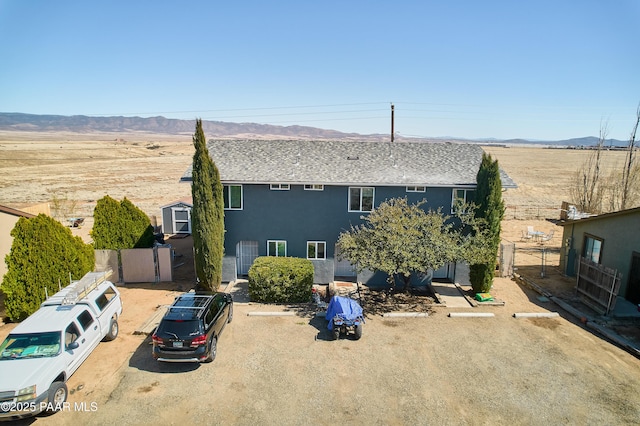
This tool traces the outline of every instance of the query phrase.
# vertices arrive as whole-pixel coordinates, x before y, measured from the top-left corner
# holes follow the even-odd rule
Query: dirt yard
[[[640,424],[640,360],[585,328],[581,322],[550,302],[540,301],[537,293],[506,278],[496,279],[491,294],[507,303],[503,306],[471,308],[475,311],[495,313],[495,318],[449,318],[449,308],[434,308],[427,318],[387,318],[369,313],[362,340],[329,341],[324,320],[310,315],[308,310],[290,317],[253,317],[246,314],[267,309],[259,304],[236,304],[234,320],[220,337],[218,358],[211,365],[160,365],[151,359],[149,338],[133,334],[160,306],[170,304],[175,295],[190,288],[193,282],[189,239],[169,241],[184,258],[184,265],[176,269],[173,283],[120,286],[125,308],[120,323],[120,336],[114,342],[102,343],[69,381],[71,410],[23,422],[49,424],[327,424],[339,422],[350,424]],[[151,216],[160,216],[160,207],[189,194],[189,186],[178,181],[192,160],[191,135],[179,139],[150,135],[48,135],[0,133],[0,204],[16,207],[48,201],[53,196],[77,202],[71,216],[88,217],[84,227],[72,231],[88,239],[94,201],[107,194],[118,199],[125,196]],[[508,204],[557,205],[566,198],[566,177],[584,157],[585,152],[518,148],[489,148],[520,187],[504,194]],[[517,243],[516,266],[521,274],[540,278],[542,249],[537,244],[520,241],[520,231],[530,225],[545,232],[555,226],[547,220],[505,220],[502,237]],[[560,229],[548,246],[546,278],[537,280],[556,296],[570,295],[573,283],[557,272]],[[515,319],[514,312],[560,312],[559,318]],[[5,337],[15,325],[0,325],[0,339]],[[287,306],[268,306],[269,310],[289,310]]]

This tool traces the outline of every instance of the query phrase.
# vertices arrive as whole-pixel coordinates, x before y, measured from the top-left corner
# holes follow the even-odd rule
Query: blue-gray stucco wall
[[[292,185],[290,190],[271,190],[268,184],[243,184],[243,210],[225,210],[225,256],[236,256],[236,244],[241,241],[258,241],[258,255],[263,256],[267,254],[267,240],[283,240],[287,242],[287,256],[306,258],[307,241],[326,241],[326,260],[333,262],[336,241],[341,232],[350,229],[351,225],[358,225],[362,223],[361,216],[369,213],[348,212],[349,186],[325,186],[323,191],[304,190],[303,185]],[[426,198],[425,209],[442,207],[445,214],[450,213],[452,188],[427,188],[426,192],[406,192],[406,186],[396,186],[375,187],[374,206],[392,198],[406,197],[409,203],[415,203]],[[384,284],[384,279],[382,283],[371,282],[367,284]]]

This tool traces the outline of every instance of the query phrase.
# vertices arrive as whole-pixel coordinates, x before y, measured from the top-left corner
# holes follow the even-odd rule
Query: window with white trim
[[[307,241],[307,259],[314,260],[322,260],[326,259],[326,242],[322,241]]]
[[[457,204],[462,203],[470,203],[474,201],[475,195],[475,190],[467,189],[462,189],[454,188],[452,191],[451,214],[456,213],[455,208]]]
[[[282,240],[267,240],[267,255],[270,256],[282,257],[286,257],[286,241]]]
[[[273,183],[271,184],[270,185],[270,189],[273,190],[290,190],[290,184],[277,183]]]
[[[406,188],[406,192],[426,192],[426,187],[424,186],[407,186]]]
[[[243,192],[242,185],[223,185],[224,210],[242,210],[243,202]]]
[[[319,191],[323,191],[324,189],[324,185],[320,184],[305,184],[304,186],[304,190]]]
[[[173,225],[173,229],[175,233],[191,233],[191,209],[187,207],[171,207],[171,214]]]
[[[600,238],[596,237],[592,235],[586,234],[584,237],[583,252],[582,256],[596,263],[601,263],[601,258],[602,248],[604,240]]]
[[[349,212],[369,212],[373,210],[374,200],[374,187],[349,187]]]

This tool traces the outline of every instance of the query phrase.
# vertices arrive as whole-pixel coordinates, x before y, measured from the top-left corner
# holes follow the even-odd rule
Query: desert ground
[[[160,366],[151,359],[148,336],[133,334],[157,309],[194,284],[188,239],[170,241],[186,261],[175,272],[172,283],[125,285],[120,287],[125,308],[120,323],[120,336],[114,342],[102,343],[69,381],[70,403],[96,403],[97,410],[72,410],[25,421],[46,424],[185,424],[376,424],[640,424],[640,360],[586,327],[581,321],[550,302],[539,300],[536,292],[508,278],[497,278],[491,293],[505,305],[472,309],[496,314],[494,318],[457,320],[447,316],[455,308],[435,307],[426,318],[391,319],[369,314],[362,340],[328,341],[323,322],[305,311],[292,317],[249,317],[247,313],[268,309],[282,312],[291,308],[237,302],[234,319],[220,339],[218,358],[211,364],[195,366]],[[0,132],[0,204],[17,208],[58,199],[62,217],[87,217],[84,227],[72,231],[88,240],[94,202],[105,195],[118,199],[126,197],[153,218],[160,219],[160,207],[190,194],[190,187],[178,180],[190,164],[193,151],[191,135],[177,136],[138,134],[49,134]],[[561,201],[567,201],[571,176],[589,155],[588,151],[529,148],[486,147],[519,187],[503,194],[508,208],[503,227],[503,239],[515,242],[517,271],[559,297],[571,298],[573,282],[557,271],[560,236],[555,237],[545,248],[547,252],[546,278],[541,278],[541,245],[520,241],[520,231],[530,225],[547,232],[556,226],[546,219],[559,219]],[[514,312],[550,312],[560,312],[559,318],[514,319]],[[622,164],[624,153],[608,152],[605,157],[606,168]],[[630,338],[637,338],[638,326],[621,329]],[[0,325],[0,339],[10,332],[14,324]]]

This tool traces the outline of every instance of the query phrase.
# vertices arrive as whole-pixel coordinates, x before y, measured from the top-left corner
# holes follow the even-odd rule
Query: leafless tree
[[[600,213],[601,211],[603,186],[600,181],[601,177],[601,170],[600,170],[602,151],[608,134],[608,123],[601,123],[599,138],[595,150],[591,152],[581,169],[577,170],[574,180],[574,184],[571,190],[571,195],[579,210],[584,212],[593,213]]]
[[[78,201],[69,198],[68,194],[55,192],[50,192],[51,196],[50,203],[51,213],[54,218],[65,225],[69,225],[67,221],[71,218],[77,207]]]
[[[634,185],[638,179],[637,172],[637,167],[634,167],[634,155],[636,134],[640,120],[640,104],[639,104],[636,111],[636,121],[630,136],[629,142],[627,147],[628,149],[622,179],[622,188],[620,208],[624,209],[631,205],[633,201],[630,199],[632,188],[637,188],[637,185]]]

